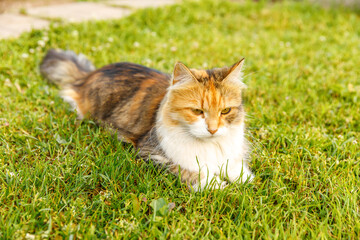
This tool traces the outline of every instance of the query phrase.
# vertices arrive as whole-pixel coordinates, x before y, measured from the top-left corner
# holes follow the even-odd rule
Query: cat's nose
[[[212,135],[216,133],[218,129],[207,129],[209,133],[210,132]]]

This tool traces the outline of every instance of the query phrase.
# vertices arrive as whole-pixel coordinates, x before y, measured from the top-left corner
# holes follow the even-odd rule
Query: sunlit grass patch
[[[360,231],[359,214],[360,84],[359,79],[360,45],[359,15],[349,10],[327,10],[302,3],[242,3],[199,1],[157,9],[144,9],[122,20],[84,23],[62,26],[53,26],[47,31],[34,31],[15,40],[1,40],[0,85],[0,238],[60,237],[97,238],[113,237],[190,239],[195,238],[309,238],[344,238],[357,239]],[[179,60],[194,68],[220,67],[231,64],[242,57],[246,57],[244,82],[249,86],[244,95],[247,114],[248,135],[253,147],[251,167],[257,177],[252,184],[232,184],[223,191],[192,193],[175,177],[148,163],[136,160],[134,148],[117,141],[116,137],[90,120],[78,121],[67,105],[57,95],[58,89],[41,78],[37,67],[48,48],[69,49],[86,54],[98,67],[115,61],[131,61],[170,73],[175,62]]]

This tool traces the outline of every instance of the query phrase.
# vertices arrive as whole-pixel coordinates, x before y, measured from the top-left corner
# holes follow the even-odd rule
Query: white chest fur
[[[180,127],[166,127],[161,125],[157,127],[157,133],[160,138],[160,143],[161,147],[167,156],[174,164],[178,164],[181,168],[193,171],[199,171],[199,167],[205,173],[208,171],[211,175],[216,174],[220,174],[220,170],[224,171],[226,169],[238,164],[242,165],[245,156],[246,146],[246,142],[244,136],[244,124],[233,127],[227,131],[226,135],[213,138],[197,139],[190,135]]]

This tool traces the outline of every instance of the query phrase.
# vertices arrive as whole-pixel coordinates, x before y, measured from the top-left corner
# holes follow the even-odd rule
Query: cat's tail
[[[75,80],[83,78],[91,72],[95,70],[95,68],[91,62],[82,54],[77,54],[72,51],[66,50],[67,51],[61,50],[50,49],[44,58],[40,66],[40,71],[43,76],[52,82],[62,87],[69,84],[73,83]]]

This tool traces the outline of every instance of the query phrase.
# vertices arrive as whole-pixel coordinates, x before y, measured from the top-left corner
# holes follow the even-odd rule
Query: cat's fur
[[[238,179],[243,182],[254,178],[247,164],[248,145],[244,135],[245,126],[244,121],[245,115],[242,102],[242,93],[244,86],[241,80],[241,71],[243,60],[230,67],[219,68],[208,70],[200,70],[190,69],[181,63],[176,63],[172,76],[143,66],[131,63],[117,63],[95,70],[94,66],[82,55],[77,55],[71,51],[50,50],[45,57],[40,67],[42,75],[61,87],[61,96],[75,108],[79,118],[89,116],[102,124],[107,125],[116,130],[120,139],[125,142],[132,143],[139,151],[139,155],[144,158],[149,158],[156,163],[166,166],[168,170],[175,174],[180,174],[182,180],[196,190],[202,189],[211,182],[213,188],[220,188],[226,186],[225,178],[232,182]]]

